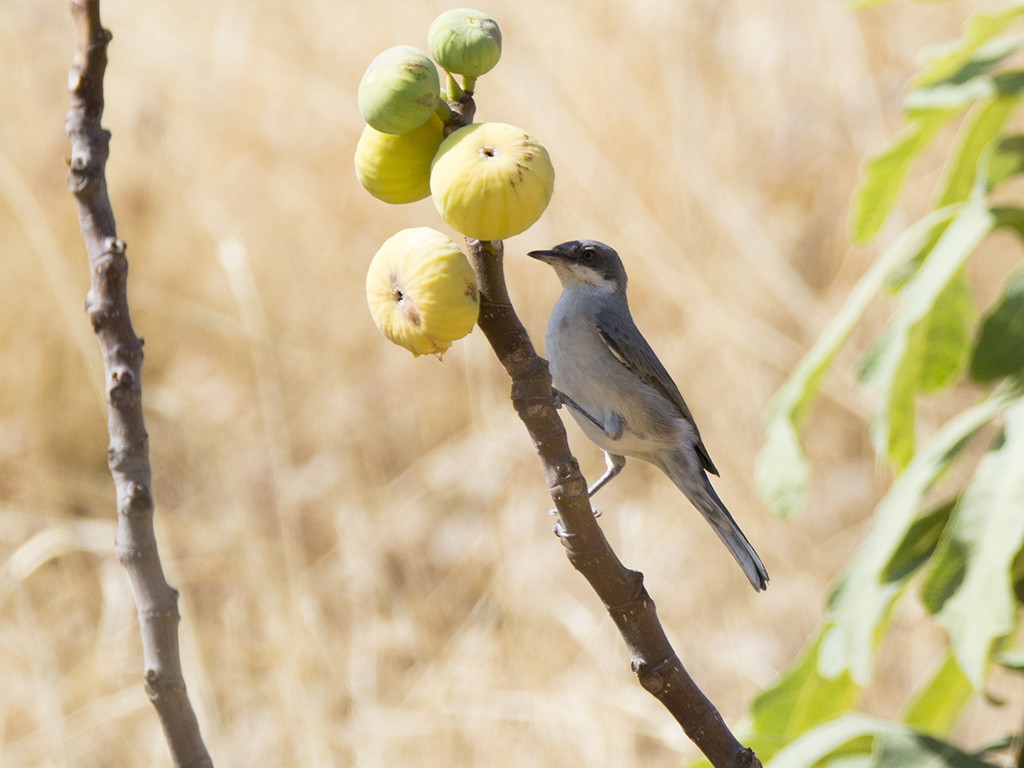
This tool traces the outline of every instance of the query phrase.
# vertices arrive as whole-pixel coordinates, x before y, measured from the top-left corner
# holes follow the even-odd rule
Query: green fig
[[[501,32],[494,19],[479,11],[464,8],[446,11],[436,18],[429,29],[428,38],[431,54],[441,67],[450,72],[475,79],[491,70],[498,62],[501,52]]]
[[[398,135],[410,132],[422,126],[439,106],[440,82],[436,67],[426,54],[412,46],[395,46],[384,51],[371,62],[360,82],[357,95],[359,110],[367,124],[382,133]]]

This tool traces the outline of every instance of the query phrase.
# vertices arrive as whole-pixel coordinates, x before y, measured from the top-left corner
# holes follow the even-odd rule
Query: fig
[[[431,163],[443,138],[444,124],[436,114],[431,114],[423,125],[405,134],[395,135],[379,132],[371,126],[366,125],[357,146],[354,160],[356,175],[360,183],[371,195],[387,203],[396,204],[410,203],[427,197],[430,193],[429,183]]]
[[[539,219],[551,197],[554,181],[554,171],[545,148],[522,129],[502,123],[481,123],[466,126],[450,134],[441,144],[433,161],[430,179],[431,194],[437,210],[446,223],[464,235],[481,240],[501,240],[523,232]]]
[[[439,106],[440,82],[436,67],[426,54],[412,46],[395,46],[382,52],[371,62],[360,82],[357,95],[358,107],[366,123],[379,132],[390,134],[403,134],[419,128]]]
[[[488,15],[472,9],[463,8],[446,11],[436,18],[429,29],[428,38],[431,55],[440,66],[451,73],[476,78],[490,71],[500,59],[502,38],[500,30],[495,20]]]
[[[368,305],[376,325],[388,339],[412,352],[414,356],[433,354],[440,359],[454,341],[468,334],[476,322],[479,309],[479,296],[475,276],[466,256],[454,241],[432,228],[419,227],[402,230],[385,241],[372,260],[367,276],[366,287]]]

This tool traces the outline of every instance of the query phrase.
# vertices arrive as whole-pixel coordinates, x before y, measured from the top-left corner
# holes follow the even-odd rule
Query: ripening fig
[[[402,134],[419,128],[440,105],[440,82],[436,66],[425,53],[411,46],[395,46],[384,51],[371,62],[360,82],[357,95],[358,107],[365,121],[377,131],[390,134]]]
[[[362,186],[376,198],[387,203],[398,204],[414,202],[430,195],[429,183],[431,163],[443,138],[444,124],[436,114],[431,114],[423,125],[405,134],[395,135],[379,132],[371,126],[366,125],[357,146],[354,160],[356,175]]]
[[[450,238],[428,227],[404,229],[385,241],[372,260],[366,280],[367,299],[375,324],[389,340],[411,351],[414,355],[433,354],[440,359],[453,341],[468,334],[476,322],[479,309],[479,297],[475,276],[466,256]]]
[[[500,30],[495,20],[486,14],[472,9],[463,8],[446,11],[436,18],[429,29],[428,38],[431,55],[440,66],[451,73],[476,78],[491,70],[500,59],[502,38]]]
[[[452,227],[464,235],[481,240],[501,240],[523,232],[538,220],[548,204],[553,190],[554,172],[547,151],[531,136],[521,129],[502,123],[481,123],[466,126],[452,133],[442,142],[433,161],[430,180],[431,195],[441,217]]]

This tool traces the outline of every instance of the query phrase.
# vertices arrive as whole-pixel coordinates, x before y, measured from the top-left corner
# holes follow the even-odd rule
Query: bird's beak
[[[546,263],[551,264],[557,261],[561,258],[558,252],[551,250],[535,250],[527,253],[528,256]]]

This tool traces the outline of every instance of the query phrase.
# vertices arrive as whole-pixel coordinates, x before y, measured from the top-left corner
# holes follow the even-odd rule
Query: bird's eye
[[[594,261],[595,255],[594,251],[590,248],[584,248],[581,253],[580,258],[583,263],[590,263]]]

